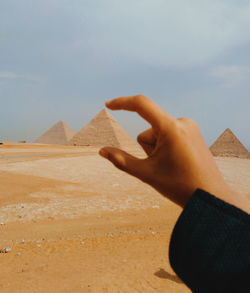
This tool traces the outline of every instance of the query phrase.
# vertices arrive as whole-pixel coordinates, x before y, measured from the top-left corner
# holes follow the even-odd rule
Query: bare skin
[[[149,184],[164,196],[171,200],[182,207],[184,207],[196,189],[202,189],[231,204],[236,206],[249,213],[250,211],[250,205],[248,200],[231,190],[225,181],[222,175],[219,171],[211,153],[206,145],[196,122],[188,118],[182,118],[176,119],[165,112],[148,98],[142,95],[127,97],[120,97],[107,102],[106,105],[110,110],[124,110],[136,112],[144,119],[151,124],[151,128],[138,135],[138,142],[142,146],[148,157],[144,159],[137,158],[119,149],[111,147],[105,147],[100,150],[100,155],[111,161],[116,167],[132,175]]]

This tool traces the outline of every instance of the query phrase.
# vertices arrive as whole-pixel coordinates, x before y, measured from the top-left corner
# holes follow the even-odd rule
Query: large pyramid
[[[103,146],[110,146],[127,149],[134,149],[139,147],[130,137],[126,132],[116,121],[113,116],[104,109],[103,109],[84,127],[77,133],[73,137],[69,142],[70,145],[102,147]]]
[[[239,140],[229,128],[227,128],[217,139],[212,145],[210,148],[211,151],[214,156],[218,156],[237,157],[242,157],[246,158],[249,157],[249,153],[247,149]]]
[[[59,121],[37,139],[33,142],[36,143],[47,144],[51,144],[66,145],[69,140],[73,137],[74,133],[74,131],[63,121]]]

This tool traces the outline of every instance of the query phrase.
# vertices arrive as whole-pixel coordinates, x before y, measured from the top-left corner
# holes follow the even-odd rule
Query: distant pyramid
[[[249,153],[247,149],[239,140],[229,128],[227,128],[217,139],[210,148],[211,151],[214,156],[218,156],[237,157],[249,157]]]
[[[130,137],[126,132],[116,121],[113,116],[104,109],[103,109],[84,127],[77,133],[73,137],[69,142],[70,145],[85,146],[93,146],[97,147],[108,146],[119,147],[117,148],[134,149],[139,147]]]
[[[63,121],[59,121],[54,125],[47,131],[37,139],[33,142],[36,143],[47,144],[51,144],[66,145],[69,140],[73,137],[74,133],[74,131]]]

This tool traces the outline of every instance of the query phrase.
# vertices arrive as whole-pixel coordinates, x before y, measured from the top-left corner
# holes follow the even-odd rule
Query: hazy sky
[[[199,123],[208,144],[212,143],[217,136],[227,127],[231,128],[246,146],[250,145],[250,1],[244,0],[125,0],[0,0],[0,141],[34,140],[60,119],[66,121],[74,130],[78,130],[100,111],[105,100],[119,96],[142,93],[153,99],[168,112],[176,117],[191,117]],[[133,137],[147,126],[134,113],[113,113],[117,120]]]

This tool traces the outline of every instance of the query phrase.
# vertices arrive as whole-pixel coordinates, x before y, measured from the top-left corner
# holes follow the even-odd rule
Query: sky
[[[31,142],[58,121],[63,120],[77,131],[89,122],[104,106],[104,101],[120,96],[143,94],[149,97],[174,117],[190,117],[198,122],[208,146],[229,126],[248,149],[250,146],[250,2],[246,0],[128,0],[1,0],[0,5],[0,141],[18,141],[25,140]],[[119,112],[111,112],[120,124],[133,138],[149,126],[134,113]]]

